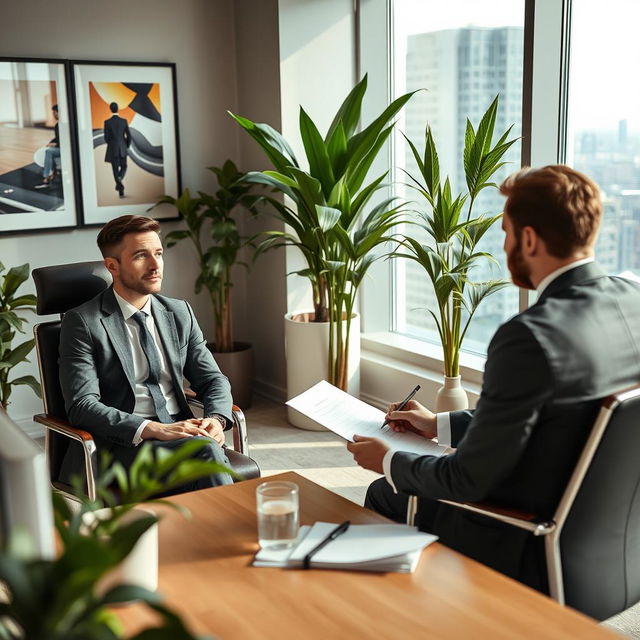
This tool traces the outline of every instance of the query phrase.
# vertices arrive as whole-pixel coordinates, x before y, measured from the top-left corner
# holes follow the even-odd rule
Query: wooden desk
[[[222,640],[345,638],[353,639],[478,638],[504,639],[525,638],[620,638],[576,611],[563,608],[544,596],[437,543],[427,547],[414,574],[370,574],[354,572],[288,570],[250,567],[257,546],[255,487],[262,481],[258,478],[230,486],[182,495],[170,499],[189,508],[194,516],[190,521],[168,509],[160,526],[159,590],[166,598],[167,603],[181,613],[194,631],[212,634]],[[292,472],[267,478],[294,481],[300,486],[301,524],[311,524],[317,520],[339,522],[347,518],[357,524],[386,522],[386,519],[339,496]],[[153,620],[152,614],[139,605],[118,609],[128,631],[138,630]]]

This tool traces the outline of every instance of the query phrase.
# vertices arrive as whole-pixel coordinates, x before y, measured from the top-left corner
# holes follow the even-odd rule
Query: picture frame
[[[153,63],[70,60],[70,74],[74,103],[78,157],[78,181],[82,204],[82,226],[101,225],[123,214],[149,215],[148,211],[165,193],[178,198],[181,186],[176,84],[176,67],[174,63]],[[180,215],[167,204],[153,208],[153,217],[160,220],[178,220]]]
[[[78,224],[78,196],[76,179],[75,130],[73,122],[73,110],[70,98],[69,68],[66,59],[0,57],[0,235],[76,228]]]

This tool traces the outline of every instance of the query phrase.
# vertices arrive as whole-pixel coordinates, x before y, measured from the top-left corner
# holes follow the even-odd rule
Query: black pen
[[[396,411],[402,410],[406,405],[413,397],[421,387],[418,384],[409,394],[399,405],[396,409]],[[390,421],[386,418],[385,420],[380,428],[384,428]]]
[[[303,569],[309,569],[311,559],[317,552],[323,548],[330,542],[347,531],[350,525],[350,521],[344,521],[329,533],[327,537],[324,539],[305,556],[303,560]]]

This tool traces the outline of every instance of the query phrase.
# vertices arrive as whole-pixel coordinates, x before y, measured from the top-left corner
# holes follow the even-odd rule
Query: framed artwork
[[[159,219],[179,219],[175,209],[167,205],[155,208],[151,214],[146,211],[165,194],[177,197],[181,189],[177,116],[175,64],[70,61],[77,128],[79,179],[84,225],[99,225],[123,214],[151,215]]]
[[[77,226],[77,197],[74,179],[75,156],[74,151],[74,132],[68,96],[68,65],[64,60],[41,59],[25,59],[0,57],[0,234],[71,228]]]

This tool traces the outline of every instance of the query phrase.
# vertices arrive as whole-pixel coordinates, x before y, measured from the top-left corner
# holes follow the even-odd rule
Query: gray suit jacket
[[[133,362],[123,317],[111,287],[91,300],[65,314],[62,322],[60,344],[60,381],[70,424],[87,430],[95,437],[98,444],[109,447],[114,444],[129,446],[144,417],[133,413],[135,403]],[[229,382],[219,369],[209,350],[191,308],[187,302],[155,294],[152,298],[152,312],[170,367],[174,388],[182,413],[186,416],[192,416],[183,391],[183,377],[189,381],[198,398],[204,405],[204,416],[219,414],[232,421],[232,402]]]
[[[475,411],[451,413],[452,439],[457,452],[441,458],[397,452],[392,458],[391,471],[397,490],[427,498],[441,498],[462,501],[483,501],[532,512],[544,518],[552,515],[599,409],[601,398],[640,382],[640,286],[625,279],[606,276],[594,262],[571,269],[552,282],[535,304],[500,327],[489,345],[481,396]],[[434,531],[446,544],[537,587],[526,576],[531,568],[523,558],[529,534],[441,504],[425,500],[419,514],[420,527]]]

